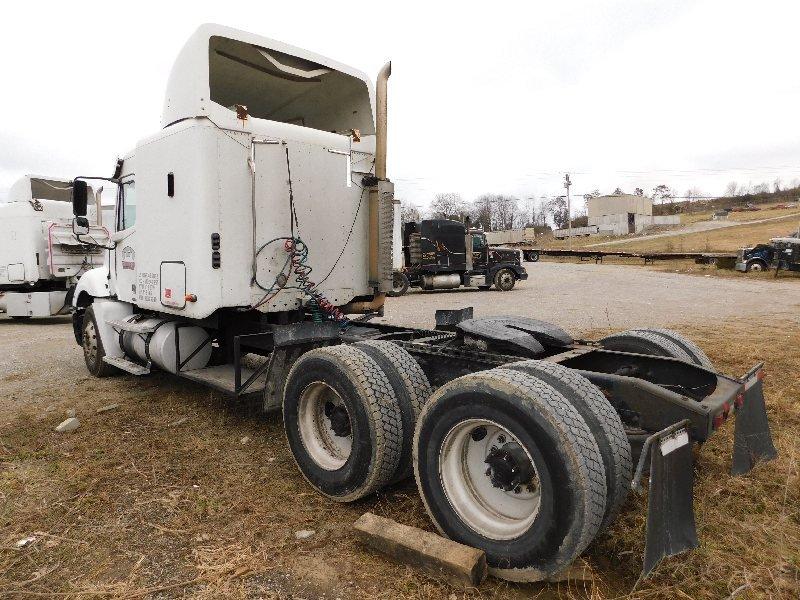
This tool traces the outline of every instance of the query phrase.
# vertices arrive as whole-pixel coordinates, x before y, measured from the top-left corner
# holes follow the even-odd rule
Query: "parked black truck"
[[[402,296],[411,286],[429,290],[455,289],[462,286],[488,289],[492,287],[500,292],[512,290],[517,280],[527,280],[527,272],[521,265],[519,250],[489,247],[483,230],[470,228],[468,223],[442,219],[406,223],[402,229],[403,252],[403,267],[394,273],[394,285],[390,296]]]

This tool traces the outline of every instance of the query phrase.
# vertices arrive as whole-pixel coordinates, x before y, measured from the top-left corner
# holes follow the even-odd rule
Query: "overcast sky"
[[[0,195],[24,172],[50,175],[111,174],[115,158],[158,129],[166,81],[173,61],[186,39],[200,23],[215,22],[244,29],[318,52],[374,75],[386,59],[394,61],[389,93],[389,177],[395,181],[398,198],[425,207],[436,192],[460,192],[468,201],[484,192],[508,193],[523,197],[561,194],[563,173],[571,172],[574,192],[649,189],[664,182],[680,193],[693,186],[709,194],[720,194],[731,179],[743,184],[800,179],[800,79],[797,75],[799,3],[766,1],[579,1],[502,3],[432,2],[357,3],[319,2],[162,2],[47,2],[5,3],[0,24]]]

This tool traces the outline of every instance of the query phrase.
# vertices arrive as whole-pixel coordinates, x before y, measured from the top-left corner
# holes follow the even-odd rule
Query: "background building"
[[[677,225],[681,222],[679,215],[659,216],[653,216],[653,210],[652,199],[647,197],[627,194],[594,197],[587,200],[587,206],[588,226],[597,226],[597,233],[608,235],[626,235],[641,232],[652,225]]]

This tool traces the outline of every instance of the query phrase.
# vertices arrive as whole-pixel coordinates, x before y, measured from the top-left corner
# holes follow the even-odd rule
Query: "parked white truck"
[[[646,456],[652,457],[646,572],[662,557],[697,545],[692,508],[692,441],[704,441],[732,415],[737,413],[735,471],[746,472],[757,460],[774,457],[761,391],[759,366],[740,379],[718,374],[698,346],[669,330],[633,330],[591,343],[577,341],[557,326],[521,317],[472,318],[471,309],[437,311],[435,331],[367,321],[382,312],[385,294],[392,284],[393,188],[386,176],[386,100],[389,63],[378,74],[376,92],[364,74],[324,57],[262,37],[216,25],[204,25],[185,44],[169,77],[161,132],[143,140],[119,164],[111,180],[120,187],[109,263],[82,276],[73,297],[76,336],[91,374],[104,377],[118,370],[145,376],[154,366],[237,398],[257,398],[266,410],[281,409],[290,449],[303,476],[319,492],[339,502],[353,501],[413,474],[429,514],[442,534],[485,551],[489,567],[497,576],[538,581],[559,574],[616,517],[632,484],[638,485]],[[74,226],[80,235],[88,233],[86,177],[73,182]],[[631,459],[641,456],[635,475]],[[261,358],[243,362],[245,353]]]
[[[0,202],[0,309],[15,319],[51,316],[68,312],[67,292],[85,271],[103,264],[103,250],[99,246],[82,243],[72,232],[72,181],[50,177],[26,175],[13,184],[5,202]],[[108,234],[101,226],[93,224],[87,232],[86,239],[98,245],[108,244]],[[100,195],[92,192],[95,202],[90,208],[90,219],[95,224]]]

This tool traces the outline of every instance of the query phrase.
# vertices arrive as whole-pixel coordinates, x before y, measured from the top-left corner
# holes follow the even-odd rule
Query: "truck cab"
[[[499,291],[510,291],[517,281],[527,279],[527,272],[521,265],[519,250],[489,247],[484,230],[470,227],[461,222],[444,219],[432,219],[404,224],[403,232],[403,250],[404,262],[402,270],[395,273],[394,289],[389,295],[398,296],[403,294],[411,287],[418,287],[427,290],[453,289],[463,287],[493,288]]]
[[[757,272],[767,270],[772,264],[775,254],[775,249],[773,245],[769,244],[759,244],[750,248],[740,248],[737,254],[735,269],[742,272]]]
[[[800,271],[800,238],[796,237],[786,237],[782,238],[775,238],[770,241],[775,251],[774,262],[774,266],[777,270]]]
[[[68,290],[86,271],[103,263],[104,253],[102,246],[108,241],[108,233],[101,223],[100,190],[86,189],[95,202],[87,210],[90,223],[84,236],[76,236],[72,227],[71,180],[47,176],[26,175],[12,185],[6,202],[0,203],[0,308],[13,318],[47,317],[68,312]]]

